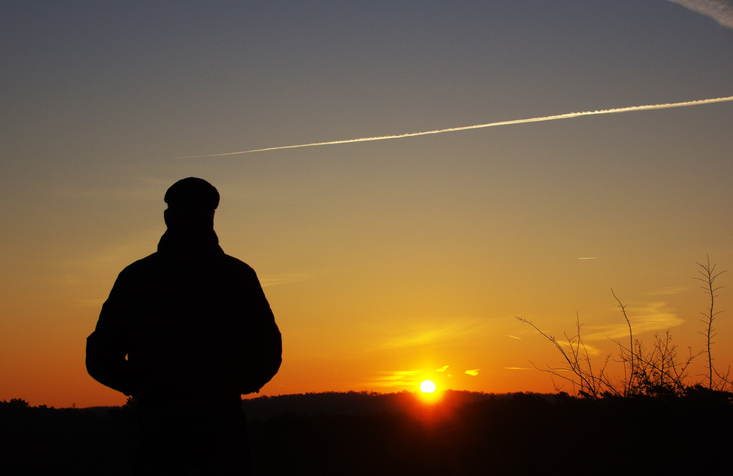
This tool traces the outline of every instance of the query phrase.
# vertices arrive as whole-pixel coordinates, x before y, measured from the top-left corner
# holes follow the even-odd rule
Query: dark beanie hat
[[[216,188],[206,181],[202,179],[193,177],[189,177],[178,181],[169,188],[164,196],[164,200],[170,208],[189,209],[215,209],[218,207],[220,196]]]

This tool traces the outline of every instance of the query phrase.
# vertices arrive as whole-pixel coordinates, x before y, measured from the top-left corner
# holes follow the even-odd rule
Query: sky
[[[261,390],[263,395],[332,391],[414,392],[422,379],[433,379],[439,388],[488,392],[552,392],[560,382],[533,368],[563,365],[556,348],[516,315],[561,340],[579,321],[594,360],[619,352],[614,341],[628,332],[612,291],[623,301],[637,338],[651,345],[655,333],[669,330],[682,356],[704,349],[702,314],[710,303],[695,277],[708,255],[719,271],[733,269],[733,133],[733,101],[606,114],[362,142],[351,139],[392,136],[556,115],[733,97],[733,1],[599,0],[530,0],[519,2],[302,2],[290,1],[192,2],[29,1],[0,3],[0,400],[14,398],[57,407],[123,404],[126,397],[90,379],[84,367],[85,341],[120,270],[152,252],[165,229],[163,193],[173,182],[188,176],[204,177],[221,191],[215,226],[224,251],[250,264],[258,274],[284,337],[281,372]],[[720,276],[714,357],[723,371],[733,362],[733,286],[726,272]],[[704,361],[696,359],[690,381],[702,380]],[[280,147],[337,141],[346,143],[292,148]]]

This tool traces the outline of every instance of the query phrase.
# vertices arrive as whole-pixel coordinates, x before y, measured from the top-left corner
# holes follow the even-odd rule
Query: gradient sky
[[[293,1],[177,2],[2,2],[0,11],[0,399],[24,398],[33,405],[78,406],[122,404],[126,398],[89,378],[84,367],[84,345],[119,270],[154,251],[163,231],[164,190],[181,177],[196,176],[209,180],[223,195],[215,223],[223,249],[256,268],[284,336],[284,365],[263,394],[361,390],[384,392],[416,389],[420,379],[433,378],[440,388],[490,392],[553,391],[551,379],[531,366],[561,365],[556,349],[513,316],[522,316],[557,337],[573,331],[576,314],[598,359],[616,350],[609,338],[624,338],[626,328],[610,289],[624,302],[639,338],[651,343],[655,331],[670,330],[682,353],[704,349],[700,313],[709,304],[695,277],[707,255],[722,269],[733,269],[733,103],[597,116],[391,140],[204,158],[180,157],[432,130],[582,111],[733,96],[733,1],[531,0],[519,2],[299,2]],[[723,274],[715,361],[723,368],[733,362],[733,287]]]

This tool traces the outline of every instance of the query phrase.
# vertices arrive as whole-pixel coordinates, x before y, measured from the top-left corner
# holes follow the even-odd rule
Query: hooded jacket
[[[245,263],[224,253],[213,230],[197,233],[176,233],[169,229],[161,238],[157,252],[128,266],[120,273],[108,298],[104,304],[95,330],[87,339],[86,363],[89,374],[104,385],[148,403],[164,402],[169,399],[190,400],[239,398],[241,394],[257,392],[277,373],[281,363],[282,341],[273,314],[254,270]]]

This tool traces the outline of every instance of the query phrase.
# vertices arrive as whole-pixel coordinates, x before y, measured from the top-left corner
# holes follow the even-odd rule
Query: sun
[[[435,392],[436,388],[436,386],[434,382],[430,380],[426,380],[420,383],[420,390],[424,393],[431,393]]]

